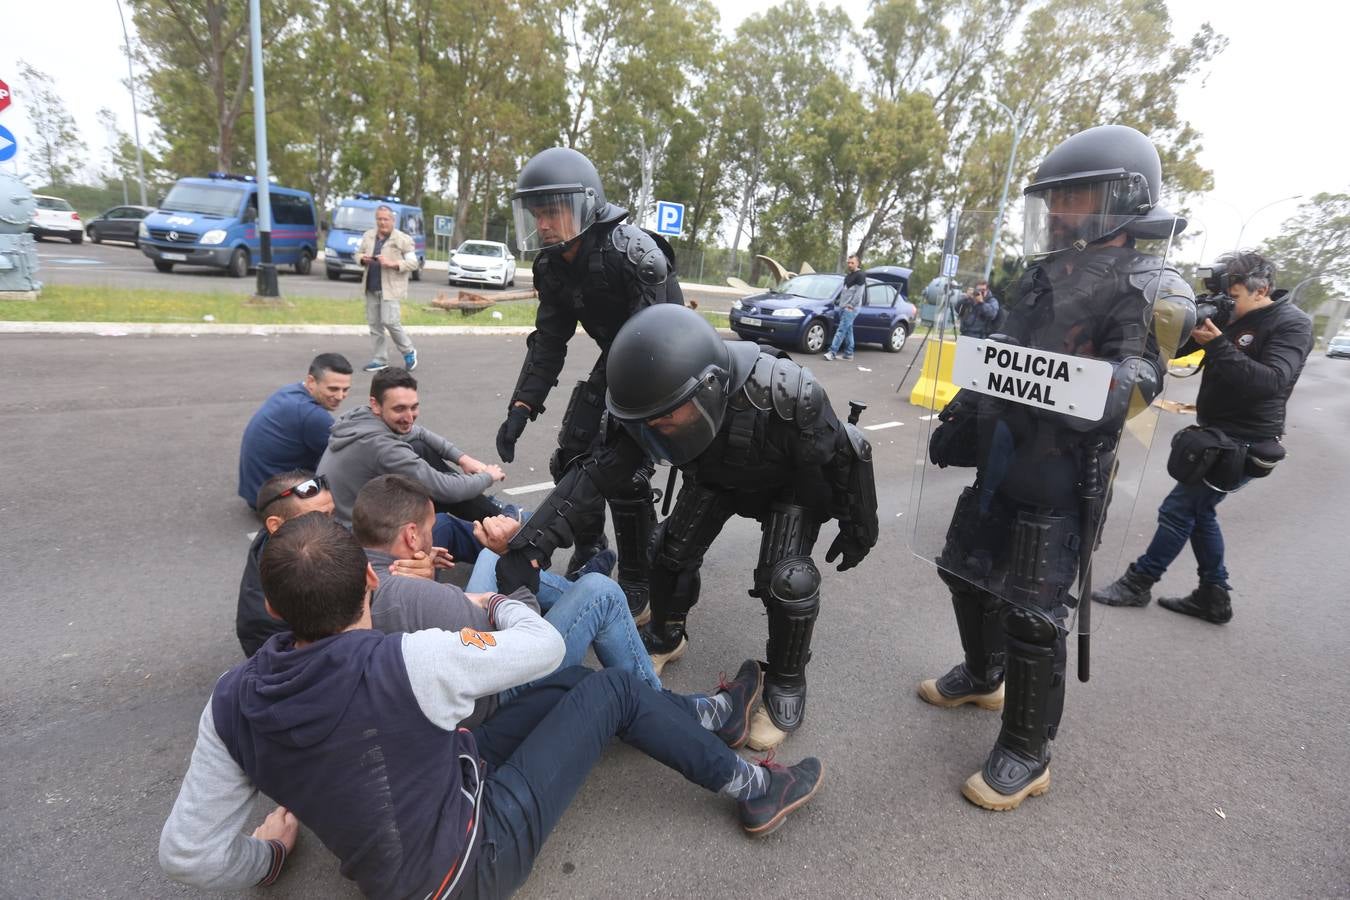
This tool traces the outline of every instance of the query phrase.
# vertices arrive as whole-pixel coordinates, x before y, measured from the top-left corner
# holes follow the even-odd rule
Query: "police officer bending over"
[[[701,564],[710,545],[733,514],[760,521],[762,540],[751,593],[767,607],[769,633],[763,707],[753,717],[749,745],[758,750],[775,746],[803,722],[811,638],[820,603],[820,573],[811,556],[821,525],[833,517],[841,528],[825,559],[839,559],[841,572],[858,564],[877,541],[878,527],[870,447],[856,426],[839,422],[824,391],[809,370],[754,343],[722,340],[703,316],[682,306],[659,304],[634,315],[618,334],[608,355],[606,404],[609,414],[604,440],[583,461],[569,469],[513,540],[497,567],[502,590],[529,583],[535,562],[542,562],[578,525],[578,510],[628,490],[652,458],[678,467],[683,479],[672,513],[656,528],[649,571],[643,566],[641,588],[650,585],[651,620],[640,632],[658,670],[687,650],[686,618],[699,597]],[[615,527],[621,547],[627,522],[616,516]]]
[[[684,304],[674,269],[674,253],[665,240],[623,221],[628,211],[607,202],[597,171],[585,156],[569,148],[552,148],[535,155],[522,169],[512,201],[520,251],[540,251],[533,264],[533,280],[539,299],[535,331],[528,336],[526,357],[496,442],[502,461],[513,462],[516,444],[525,427],[545,410],[544,401],[557,382],[578,322],[602,351],[589,376],[577,383],[565,412],[550,470],[555,481],[585,456],[599,435],[604,408],[606,356],[622,325],[637,311],[657,303]],[[656,520],[649,480],[651,465],[639,466],[629,482],[607,496],[619,539],[617,580],[624,589],[635,617],[644,622],[647,603],[642,559]],[[574,514],[575,550],[568,569],[570,575],[604,547],[604,501],[597,496]]]
[[[1156,149],[1144,135],[1124,126],[1102,126],[1077,134],[1050,151],[1026,192],[1026,253],[1029,263],[1002,333],[989,339],[1019,348],[1076,357],[1079,369],[1110,367],[1103,412],[1094,418],[1072,413],[1072,404],[1038,404],[963,389],[942,413],[929,445],[933,464],[976,467],[976,479],[957,500],[936,565],[951,594],[965,660],[941,677],[922,682],[917,690],[925,702],[948,708],[968,703],[1003,711],[1001,729],[982,769],[964,782],[963,796],[981,807],[1004,811],[1050,789],[1050,744],[1059,726],[1065,697],[1066,627],[1074,578],[1097,540],[1123,423],[1160,393],[1165,364],[1195,323],[1193,294],[1174,269],[1134,248],[1134,238],[1168,238],[1180,223],[1158,205],[1162,170]]]
[[[1205,286],[1216,294],[1207,305],[1209,314],[1194,330],[1182,355],[1203,347],[1205,353],[1196,407],[1198,427],[1219,430],[1232,444],[1215,471],[1204,472],[1189,484],[1180,480],[1158,508],[1158,528],[1146,550],[1115,583],[1092,595],[1095,601],[1112,606],[1146,606],[1151,600],[1151,588],[1189,542],[1196,556],[1199,586],[1186,597],[1160,597],[1157,602],[1164,608],[1222,625],[1231,619],[1230,586],[1224,560],[1224,543],[1217,519],[1216,505],[1252,477],[1264,477],[1285,454],[1279,440],[1284,431],[1287,403],[1313,345],[1312,320],[1290,302],[1286,291],[1275,289],[1275,267],[1253,251],[1222,256],[1211,268]]]

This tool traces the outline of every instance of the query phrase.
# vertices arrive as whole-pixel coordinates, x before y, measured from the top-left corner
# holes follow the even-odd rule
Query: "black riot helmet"
[[[723,421],[731,394],[743,383],[759,350],[751,343],[754,353],[742,361],[744,354],[734,353],[703,316],[684,306],[662,303],[643,309],[627,321],[617,335],[608,353],[606,405],[609,411],[655,459],[679,466],[691,461],[711,443]]]
[[[1123,231],[1134,237],[1164,239],[1182,231],[1186,223],[1158,205],[1162,186],[1161,158],[1152,142],[1141,132],[1123,125],[1103,125],[1075,134],[1056,146],[1039,165],[1034,182],[1025,189],[1024,251],[1028,259],[1041,259],[1070,249],[1080,250]]]
[[[614,221],[625,217],[626,211],[607,203],[598,172],[586,156],[570,148],[557,147],[545,150],[532,157],[521,170],[512,202],[519,251],[530,252],[560,247],[577,238],[595,223]]]

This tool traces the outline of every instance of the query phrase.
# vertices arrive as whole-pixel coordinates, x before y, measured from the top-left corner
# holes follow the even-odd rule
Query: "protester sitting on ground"
[[[761,679],[752,660],[748,678],[701,702],[650,689],[628,671],[573,668],[550,674],[566,653],[562,636],[523,602],[499,594],[470,596],[484,607],[493,632],[432,630],[390,635],[371,629],[370,595],[379,583],[355,537],[325,516],[310,514],[286,522],[269,540],[260,564],[267,603],[293,627],[217,679],[201,716],[192,760],[160,838],[159,863],[176,880],[219,891],[273,883],[305,822],[340,860],[342,872],[370,896],[506,897],[525,882],[538,852],[614,735],[701,786],[737,799],[741,826],[750,835],[768,834],[815,794],[822,782],[823,766],[810,757],[791,767],[744,761],[698,719],[710,719],[719,730],[741,730]],[[540,679],[473,730],[456,728],[476,699]],[[259,791],[280,804],[249,837],[242,832]]]
[[[481,548],[472,535],[471,521],[503,512],[503,505],[483,494],[493,484],[506,478],[500,466],[483,463],[458,448],[446,438],[416,424],[420,411],[417,380],[402,368],[386,368],[372,377],[369,404],[346,412],[335,424],[317,471],[328,478],[334,497],[336,521],[350,526],[352,509],[359,490],[372,478],[387,474],[404,474],[427,487],[439,512],[435,544],[446,548],[457,560],[472,562]],[[458,467],[459,471],[452,471],[446,461]]]
[[[351,386],[352,366],[346,358],[337,353],[324,353],[313,358],[304,381],[285,386],[273,393],[253,415],[245,429],[241,443],[238,476],[238,493],[253,509],[261,485],[271,476],[287,471],[301,469],[314,471],[327,447],[334,412],[346,397]]]
[[[359,493],[353,511],[353,534],[362,545],[380,582],[371,602],[373,628],[387,632],[409,632],[432,628],[456,631],[465,627],[487,630],[486,613],[455,585],[392,576],[388,571],[390,561],[430,550],[435,512],[428,492],[421,484],[403,476],[387,475],[370,480]],[[521,597],[537,610],[543,606],[545,617],[565,639],[566,651],[560,667],[582,664],[592,646],[602,667],[629,670],[652,688],[661,689],[661,683],[640,640],[623,591],[616,582],[597,571],[582,575],[574,582],[548,572],[542,572],[539,600],[524,590]],[[477,524],[485,546],[505,550],[506,543],[521,523],[502,515]],[[496,555],[485,549],[469,582],[488,576],[495,580]],[[612,566],[613,551],[607,550],[596,556],[608,556]]]
[[[264,521],[250,546],[239,589],[236,619],[236,632],[245,656],[252,656],[270,636],[289,629],[286,624],[269,613],[265,606],[259,570],[259,561],[269,538],[289,519],[312,512],[331,516],[334,508],[332,496],[323,478],[305,470],[293,470],[270,477],[258,491],[256,508]],[[385,569],[395,575],[432,579],[436,568],[447,568],[453,564],[444,548],[434,547],[385,563]]]

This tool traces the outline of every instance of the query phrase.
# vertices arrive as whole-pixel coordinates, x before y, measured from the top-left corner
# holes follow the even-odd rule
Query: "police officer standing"
[[[819,610],[821,575],[811,556],[822,524],[837,518],[840,528],[825,557],[842,571],[857,565],[877,542],[878,528],[871,448],[856,425],[839,421],[810,369],[748,341],[724,341],[701,315],[687,308],[661,303],[634,315],[621,330],[608,355],[606,404],[612,426],[588,456],[568,471],[517,534],[497,566],[500,590],[530,584],[534,563],[545,561],[556,546],[563,546],[578,509],[626,488],[650,458],[679,468],[683,480],[672,512],[656,529],[650,566],[651,621],[639,632],[658,669],[683,654],[688,647],[687,616],[699,597],[703,557],[728,521],[736,515],[757,519],[763,534],[751,592],[767,608],[768,634],[762,708],[752,717],[749,744],[753,749],[771,749],[802,724],[806,706],[806,673],[814,624]],[[615,529],[622,547],[625,522],[616,517]]]
[[[1136,238],[1168,239],[1185,224],[1157,205],[1162,185],[1159,154],[1145,135],[1124,126],[1098,126],[1071,137],[1049,152],[1025,193],[1025,272],[1002,332],[985,340],[961,337],[999,351],[980,355],[1009,365],[959,393],[942,413],[930,441],[930,459],[938,466],[974,466],[975,482],[962,490],[942,540],[933,535],[939,574],[951,593],[965,659],[943,676],[923,681],[917,689],[924,700],[945,709],[969,703],[1002,711],[1002,727],[983,767],[963,784],[964,797],[983,808],[1005,811],[1050,789],[1050,744],[1059,726],[1065,697],[1066,635],[1076,598],[1070,591],[1098,542],[1124,422],[1158,395],[1167,363],[1194,326],[1194,297],[1187,283],[1161,259],[1134,249]],[[1086,407],[1083,394],[1065,396],[1071,382],[1095,376],[1097,411]],[[1032,376],[1043,373],[1044,391]]]
[[[669,243],[633,225],[621,224],[629,212],[607,201],[596,169],[583,154],[569,148],[550,148],[533,156],[522,169],[512,201],[519,250],[538,253],[533,265],[533,280],[539,299],[535,331],[528,336],[526,356],[496,443],[502,461],[513,462],[516,444],[528,422],[537,418],[563,367],[569,342],[579,323],[602,351],[588,377],[577,383],[565,412],[550,470],[555,481],[587,454],[599,434],[604,407],[606,355],[621,327],[636,311],[657,303],[684,304]],[[608,497],[619,539],[617,580],[626,591],[633,616],[644,622],[647,603],[643,559],[655,520],[648,465],[635,472],[631,482]],[[604,502],[597,498],[578,513],[570,539],[575,547],[568,571],[573,572],[604,547]]]

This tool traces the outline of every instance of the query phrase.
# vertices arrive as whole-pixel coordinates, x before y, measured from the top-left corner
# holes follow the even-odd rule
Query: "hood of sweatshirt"
[[[300,648],[295,648],[293,636],[289,632],[273,637],[251,658],[242,672],[237,692],[240,713],[257,733],[286,746],[311,747],[326,739],[339,724],[366,670],[367,661],[385,635],[368,629],[358,629],[331,636]]]

